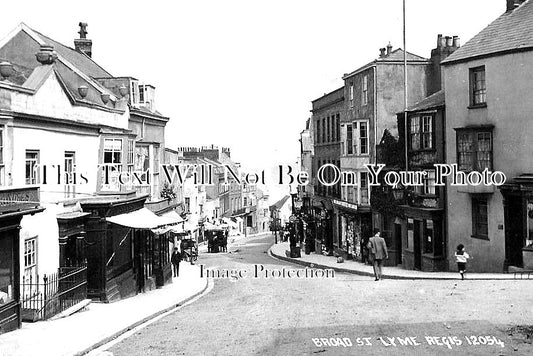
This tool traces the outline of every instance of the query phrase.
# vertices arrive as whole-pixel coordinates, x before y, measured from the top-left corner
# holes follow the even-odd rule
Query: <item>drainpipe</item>
[[[406,0],[403,0],[403,36],[404,58],[403,57],[404,65],[404,137],[405,165],[405,169],[407,173],[409,165],[408,162],[408,149],[407,130],[408,126],[407,117],[408,99],[407,86],[407,60],[406,37],[406,7],[405,9],[406,4]]]

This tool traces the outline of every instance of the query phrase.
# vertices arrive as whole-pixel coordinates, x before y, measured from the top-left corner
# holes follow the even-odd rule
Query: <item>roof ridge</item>
[[[478,57],[494,55],[503,52],[522,50],[526,49],[533,48],[533,25],[533,1],[527,0],[511,11],[507,11],[498,16],[457,50],[440,63],[446,64]]]
[[[40,32],[35,30],[28,26],[31,30],[43,37],[45,41],[50,41],[56,44],[60,45],[66,49],[71,51],[82,56],[90,61],[98,67],[110,77],[113,77],[113,75],[99,64],[93,59],[83,52],[82,51],[78,51],[73,48],[58,41]]]

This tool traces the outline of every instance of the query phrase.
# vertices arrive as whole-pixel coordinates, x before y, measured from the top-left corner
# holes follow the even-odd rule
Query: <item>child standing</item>
[[[470,257],[469,254],[465,251],[464,246],[463,244],[459,244],[455,253],[456,260],[458,268],[458,270],[461,276],[462,280],[464,280],[464,275],[466,272],[466,267],[467,259],[471,258]]]

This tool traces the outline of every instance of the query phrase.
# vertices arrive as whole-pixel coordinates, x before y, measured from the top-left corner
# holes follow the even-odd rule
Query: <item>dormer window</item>
[[[145,102],[145,86],[143,85],[139,85],[139,102],[140,104],[144,104]]]
[[[135,106],[138,105],[139,101],[139,86],[137,81],[132,81],[131,84],[131,100],[130,98],[131,105]]]

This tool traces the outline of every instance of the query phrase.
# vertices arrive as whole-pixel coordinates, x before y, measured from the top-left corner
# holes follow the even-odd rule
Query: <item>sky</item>
[[[304,0],[269,0],[111,1],[31,1],[19,0],[11,6],[13,11],[4,14],[0,23],[0,38],[4,37],[21,22],[44,34],[72,47],[77,34],[79,22],[88,22],[88,36],[93,42],[93,59],[113,75],[134,77],[156,87],[155,106],[162,114],[170,118],[166,131],[166,146],[174,149],[180,146],[217,145],[231,148],[231,157],[251,171],[270,170],[279,164],[295,164],[300,153],[299,136],[311,114],[311,101],[343,85],[342,76],[377,58],[380,49],[390,42],[394,49],[402,46],[402,0],[396,0]],[[458,35],[463,44],[505,11],[505,0],[406,0],[407,50],[427,58],[436,44],[437,34]],[[282,194],[282,187],[271,186],[271,194],[275,196]]]

